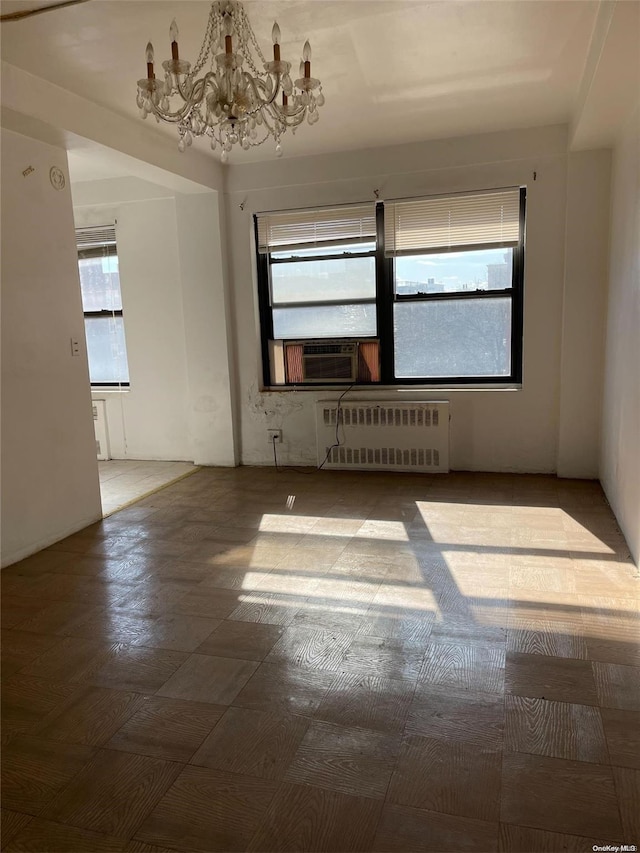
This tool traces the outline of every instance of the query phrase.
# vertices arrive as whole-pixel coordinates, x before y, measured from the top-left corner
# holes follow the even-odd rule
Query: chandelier
[[[137,103],[143,120],[152,113],[158,122],[162,120],[176,125],[179,137],[178,148],[182,152],[199,136],[209,136],[212,150],[220,147],[224,163],[235,144],[246,150],[273,138],[277,157],[282,155],[281,137],[290,127],[293,133],[305,120],[313,126],[319,119],[318,109],[325,101],[320,81],[311,77],[311,46],[306,40],[299,69],[299,78],[293,81],[290,75],[291,64],[280,57],[280,27],[275,22],[272,29],[273,59],[266,60],[257,41],[242,3],[237,0],[216,0],[211,6],[205,35],[195,66],[179,56],[177,25],[174,18],[170,28],[171,58],[163,61],[164,80],[156,78],[154,68],[154,49],[150,42],[146,49],[147,77],[138,81]]]

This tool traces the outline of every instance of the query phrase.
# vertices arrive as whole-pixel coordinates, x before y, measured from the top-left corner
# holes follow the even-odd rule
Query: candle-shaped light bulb
[[[311,57],[312,53],[310,44],[308,40],[304,44],[303,50],[304,70],[304,78],[310,78],[311,74]]]
[[[154,61],[154,51],[152,43],[148,42],[146,49],[147,76],[148,79],[154,79],[155,76],[153,67]]]
[[[178,43],[178,27],[175,18],[172,21],[170,28],[170,34],[172,57],[173,60],[179,60]]]
[[[273,51],[274,61],[280,61],[280,44],[281,32],[278,23],[275,21],[272,29]]]
[[[224,18],[223,28],[225,45],[225,54],[231,54],[233,50],[232,45],[233,21],[230,15],[226,14]]]

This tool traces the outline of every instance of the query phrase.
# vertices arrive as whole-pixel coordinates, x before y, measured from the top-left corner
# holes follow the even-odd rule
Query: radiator
[[[326,459],[323,467],[327,469],[354,469],[441,473],[449,471],[449,402],[393,402],[361,400],[356,402],[343,402],[340,407],[338,430],[339,446],[335,447],[338,409],[336,400],[324,400],[316,403],[317,453],[319,466]]]

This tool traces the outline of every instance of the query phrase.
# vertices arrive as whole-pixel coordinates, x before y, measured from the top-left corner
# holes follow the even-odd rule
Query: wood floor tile
[[[592,666],[596,685],[599,704],[605,707],[634,711],[640,711],[640,668],[608,663],[594,662]]]
[[[309,725],[309,721],[302,717],[230,706],[216,727],[207,737],[191,760],[191,764],[208,767],[222,771],[269,779],[281,779],[288,767]]]
[[[374,853],[456,853],[490,853],[497,849],[498,824],[469,818],[425,811],[398,805],[385,805],[375,838],[373,849]]]
[[[590,662],[565,658],[507,652],[505,671],[505,690],[510,694],[580,704],[599,705],[598,698]]]
[[[621,640],[588,636],[586,639],[587,653],[588,658],[593,661],[640,667],[640,640],[636,639]],[[636,636],[640,638],[640,627],[639,632]]]
[[[3,588],[0,600],[2,621],[2,625],[3,629],[17,628],[21,629],[23,623],[37,614],[43,612],[46,608],[43,607],[43,599],[39,597],[35,600],[9,595]]]
[[[87,618],[65,629],[65,633],[71,636],[97,640],[107,643],[135,643],[153,622],[153,618],[126,611],[119,611],[113,608],[101,608],[98,612],[87,614]]]
[[[237,608],[242,594],[240,590],[217,588],[207,588],[200,585],[190,591],[171,607],[171,612],[214,619],[225,619]]]
[[[419,678],[420,683],[426,685],[449,686],[458,689],[500,694],[504,692],[504,678],[505,656],[504,650],[493,647],[454,645],[432,643],[427,647]]]
[[[408,611],[401,609],[394,613],[386,611],[382,612],[375,606],[371,606],[365,614],[361,624],[357,629],[357,633],[364,636],[384,637],[401,641],[411,645],[427,647],[434,624],[434,614],[427,612]]]
[[[135,641],[136,645],[154,648],[186,652],[193,652],[218,626],[222,624],[222,620],[183,614],[165,614],[152,621]]]
[[[631,563],[624,565],[604,561],[578,560],[575,574],[576,580],[576,593],[581,594],[612,596],[638,601],[639,587],[637,571]]]
[[[158,696],[224,705],[230,705],[260,664],[256,662],[206,655],[192,654],[158,692]]]
[[[600,711],[596,707],[517,696],[506,696],[505,748],[514,752],[529,753],[579,761],[608,764],[608,751]]]
[[[263,660],[283,634],[284,630],[281,626],[265,624],[224,621],[205,639],[196,650],[198,654],[208,654],[216,656],[258,661]]]
[[[299,666],[306,668],[336,671],[342,664],[347,650],[353,642],[354,635],[350,633],[341,633],[296,627],[286,628],[282,636],[265,659],[265,663],[278,663]]]
[[[349,729],[322,722],[313,722],[309,728],[285,776],[286,781],[326,788],[348,794],[384,798],[400,747],[400,736],[354,728]]]
[[[44,718],[32,731],[35,736],[46,739],[92,746],[101,746],[115,733],[140,706],[144,700],[140,694],[87,686],[82,686],[77,689],[71,697]]]
[[[607,742],[611,764],[619,766],[640,769],[640,728],[638,724],[638,716],[636,712],[602,707],[600,710]]]
[[[102,748],[95,756],[73,779],[67,787],[43,810],[42,817],[47,819],[118,838],[129,839],[144,818],[149,814],[179,773],[183,765]]]
[[[365,797],[358,797],[314,787],[284,783],[279,788],[260,826],[247,849],[259,853],[336,853],[352,853],[370,851],[381,807],[381,802]]]
[[[510,588],[515,598],[521,588],[541,592],[552,592],[575,593],[576,586],[574,573],[570,569],[553,567],[538,568],[522,565],[513,565],[510,572]]]
[[[37,634],[15,629],[2,629],[1,634],[1,658],[2,674],[5,678],[16,673],[62,640],[60,637],[52,635]]]
[[[390,785],[387,797],[388,802],[432,811],[458,815],[489,821],[497,821],[499,817],[499,804],[502,751],[460,741],[452,741],[412,736],[404,741]]]
[[[488,646],[494,645],[505,646],[507,631],[505,625],[492,623],[491,617],[476,619],[473,614],[455,613],[441,613],[434,622],[431,634],[431,641],[447,644],[457,644],[468,645],[472,644]]]
[[[22,670],[20,674],[62,681],[76,681],[81,680],[98,665],[99,661],[113,648],[112,644],[104,642],[82,638],[70,637],[64,637],[61,641]]]
[[[424,646],[398,640],[386,638],[363,636],[357,636],[349,648],[340,669],[348,672],[360,674],[368,674],[391,679],[414,680],[418,677],[424,655]]]
[[[187,653],[158,649],[152,649],[118,644],[113,647],[112,651],[101,660],[99,665],[82,679],[95,686],[106,687],[119,690],[143,693],[155,691],[165,683],[188,658]]]
[[[175,853],[175,849],[171,849],[154,845],[148,844],[142,841],[133,840],[126,845],[123,849],[124,853]]]
[[[188,766],[181,774],[135,834],[136,839],[152,844],[193,851],[230,853],[246,849],[276,791],[277,784],[273,781],[223,773],[207,768]]]
[[[599,845],[603,847],[609,844],[617,845],[621,843],[621,838],[610,838],[606,840],[574,835],[563,834],[508,824],[500,824],[499,849],[500,853],[544,853],[557,853],[561,851],[568,853],[582,853],[592,849],[593,845]]]
[[[257,572],[245,569],[240,569],[234,566],[218,566],[214,568],[199,564],[201,569],[204,569],[206,573],[202,578],[200,586],[203,588],[212,588],[242,591],[249,589],[255,589],[257,584],[267,576],[268,572],[264,571]]]
[[[120,853],[124,848],[121,840],[78,828],[36,818],[3,849],[9,853],[29,853],[41,853],[45,851],[49,853],[112,853]]]
[[[13,837],[19,833],[33,820],[33,816],[22,813],[10,811],[3,808],[0,812],[1,829],[0,834],[2,841],[3,851]]]
[[[518,753],[505,752],[503,762],[503,778],[501,804],[501,821],[562,833],[609,839],[620,838],[622,830],[611,769],[600,765]]]
[[[50,802],[92,757],[95,752],[93,748],[81,745],[72,745],[42,740],[27,736],[18,735],[3,750],[2,773],[2,796],[4,808],[37,816],[46,804]]]
[[[88,606],[85,602],[80,603],[71,601],[49,601],[46,608],[35,613],[20,624],[20,630],[43,634],[65,635],[72,633],[73,629],[84,623],[87,619],[102,612],[103,606]],[[91,639],[100,639],[95,634]]]
[[[457,691],[450,688],[429,687],[425,689],[419,684],[413,699],[407,720],[407,729],[408,733],[431,737],[464,741],[493,748],[501,748],[503,740],[504,722],[504,698],[496,694]]]
[[[629,768],[614,767],[613,772],[622,822],[624,838],[633,839],[632,844],[636,844],[640,834],[640,770]]]
[[[327,670],[313,670],[282,664],[262,663],[233,701],[233,705],[257,710],[289,712],[301,715],[314,715],[336,674]]]
[[[28,732],[48,714],[58,707],[78,689],[77,683],[55,681],[18,674],[2,682],[2,720],[3,732]]]
[[[587,659],[589,655],[587,642],[582,634],[582,625],[569,619],[563,620],[552,619],[536,616],[523,617],[519,615],[515,618],[510,618],[507,634],[507,651],[535,655],[581,659]]]
[[[218,722],[226,710],[226,706],[150,696],[146,696],[141,706],[113,736],[107,744],[107,748],[158,758],[186,763],[193,755]]]
[[[415,687],[413,680],[409,681],[387,679],[365,674],[342,672],[337,674],[315,715],[316,719],[349,727],[354,727],[386,732],[401,732],[404,727]]]
[[[136,588],[131,588],[130,592],[118,602],[118,606],[121,610],[144,617],[153,618],[163,615],[169,612],[184,612],[179,610],[179,605],[191,592],[197,586],[197,582],[183,581],[176,581],[150,580],[143,584],[139,584]]]
[[[249,595],[245,595],[243,600],[228,618],[234,621],[254,622],[286,626],[290,625],[299,609],[304,603],[304,598],[296,596],[282,596],[257,591]]]

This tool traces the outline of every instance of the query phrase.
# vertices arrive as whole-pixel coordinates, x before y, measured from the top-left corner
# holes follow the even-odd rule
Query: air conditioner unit
[[[355,383],[358,375],[358,344],[354,342],[330,341],[316,341],[304,343],[302,349],[302,381],[310,383]]]

